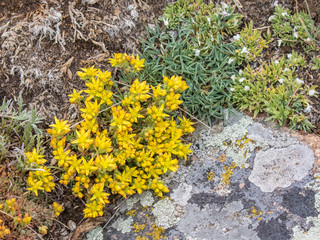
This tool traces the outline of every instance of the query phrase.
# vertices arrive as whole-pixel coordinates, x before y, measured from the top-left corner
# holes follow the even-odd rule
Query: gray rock
[[[275,149],[271,148],[265,151],[258,152],[255,158],[253,170],[250,176],[249,175],[249,180],[260,188],[264,192],[270,192],[274,191],[278,187],[284,188],[289,187],[293,182],[300,181],[309,174],[309,172],[312,168],[314,160],[314,155],[311,149],[306,146],[302,145],[292,145],[285,148]]]

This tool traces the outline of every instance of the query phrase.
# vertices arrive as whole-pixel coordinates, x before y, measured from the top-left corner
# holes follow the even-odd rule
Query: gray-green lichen
[[[175,225],[180,219],[177,212],[175,208],[169,199],[163,199],[154,204],[154,207],[152,211],[153,215],[154,215],[157,226],[167,229]]]
[[[147,192],[143,192],[140,196],[139,199],[140,197],[140,202],[143,207],[151,206],[153,204],[154,200],[152,193],[149,191],[145,191]]]
[[[248,167],[247,160],[256,146],[253,142],[249,141],[245,143],[242,143],[239,142],[241,139],[246,140],[247,130],[246,128],[253,123],[252,118],[245,116],[239,120],[239,122],[232,125],[224,128],[221,133],[217,134],[213,136],[209,137],[205,144],[209,147],[214,147],[220,150],[220,151],[224,151],[227,157],[231,157],[237,166],[241,166]],[[242,144],[242,147],[237,146],[240,144]]]
[[[312,227],[306,232],[302,231],[304,230],[297,226],[296,225],[293,229],[293,239],[298,240],[318,240],[320,235],[320,214],[316,217],[309,217],[307,218],[307,222],[311,222],[313,223],[313,227]],[[315,178],[314,182],[312,182],[306,187],[310,188],[316,192],[315,197],[315,206],[318,212],[320,213],[320,173],[319,173],[314,176]]]
[[[103,240],[103,236],[102,231],[103,230],[101,226],[99,226],[97,227],[86,234],[86,240]]]
[[[130,232],[132,228],[133,220],[134,219],[130,216],[125,220],[122,218],[121,217],[117,219],[117,221],[111,226],[114,228],[118,231],[120,232],[120,231],[124,234]]]

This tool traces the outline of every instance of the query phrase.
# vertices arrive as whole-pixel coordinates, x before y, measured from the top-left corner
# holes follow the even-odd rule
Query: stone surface
[[[285,188],[290,186],[293,182],[301,180],[309,174],[313,167],[314,159],[314,155],[311,149],[306,146],[302,145],[298,145],[294,144],[284,148],[275,149],[271,148],[265,151],[259,151],[256,155],[254,163],[253,170],[250,176],[249,175],[249,180],[259,187],[260,187],[263,192],[270,192],[274,191],[277,187]]]
[[[312,169],[315,159],[313,152],[307,145],[292,137],[282,129],[274,129],[268,128],[262,123],[255,122],[248,117],[241,115],[230,115],[224,122],[213,127],[210,131],[204,127],[197,130],[198,134],[191,147],[195,154],[189,158],[194,160],[187,164],[182,161],[177,172],[166,176],[165,181],[171,192],[163,199],[159,199],[153,196],[149,191],[126,200],[121,206],[119,213],[104,231],[104,239],[148,239],[191,240],[214,239],[229,240],[240,239],[253,240],[257,239],[270,240],[308,239],[313,240],[319,239],[320,229],[320,175],[313,174]],[[226,179],[226,171],[230,171],[230,176]],[[235,162],[237,166],[230,168]]]

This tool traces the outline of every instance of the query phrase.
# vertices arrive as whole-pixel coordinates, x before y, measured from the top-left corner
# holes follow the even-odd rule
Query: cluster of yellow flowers
[[[27,183],[29,186],[28,190],[33,191],[38,197],[38,190],[43,190],[49,192],[54,189],[55,184],[53,181],[53,177],[50,172],[50,168],[49,170],[46,166],[42,166],[48,161],[44,159],[44,155],[40,155],[38,150],[34,149],[32,150],[34,151],[25,153],[26,157],[26,163],[27,167],[31,170],[28,176]]]
[[[180,138],[185,134],[193,132],[192,122],[185,118],[175,119],[169,115],[173,110],[177,109],[182,102],[179,98],[181,93],[188,87],[181,77],[172,76],[171,78],[163,77],[164,84],[153,87],[136,79],[125,96],[121,98],[117,104],[113,102],[115,98],[112,91],[113,82],[109,71],[103,72],[93,67],[84,68],[77,75],[85,81],[87,89],[80,91],[74,90],[69,99],[70,103],[78,104],[81,115],[81,120],[72,131],[67,121],[55,119],[55,123],[46,131],[52,136],[51,143],[54,157],[62,171],[60,183],[71,186],[73,192],[76,197],[85,198],[87,202],[84,211],[85,217],[93,217],[102,216],[104,204],[109,203],[108,196],[112,194],[121,194],[124,198],[137,192],[141,194],[143,190],[151,189],[159,196],[163,196],[163,192],[168,192],[168,189],[160,179],[160,176],[168,171],[176,171],[178,167],[178,158],[186,157],[191,151],[188,144],[184,144]],[[144,59],[124,54],[115,54],[115,58],[110,60],[111,65],[126,68],[131,67],[133,71],[139,71],[143,67]],[[36,193],[41,189],[48,191],[52,189],[52,180],[44,181],[37,186],[34,177],[45,177],[40,174],[31,174],[30,181],[31,189]],[[31,153],[26,154],[28,161],[39,165],[44,163],[45,159],[35,150]],[[43,172],[48,173],[44,167]]]
[[[16,199],[14,198],[9,198],[11,199],[7,199],[4,204],[0,204],[0,210],[3,211],[12,218],[13,218],[14,226],[15,230],[17,227],[24,228],[31,222],[32,218],[28,213],[25,213],[23,218],[21,213],[17,215],[18,206],[16,203]],[[0,239],[4,238],[5,236],[10,234],[10,229],[6,227],[3,220],[1,218],[0,221]]]
[[[53,202],[53,206],[55,215],[57,218],[64,209],[61,205],[56,202]]]
[[[6,226],[4,225],[2,220],[0,218],[0,239],[4,239],[5,236],[10,234],[10,229],[6,228]]]
[[[28,213],[25,213],[24,217],[23,218],[21,214],[20,214],[14,218],[14,224],[16,228],[19,225],[23,228],[31,222],[32,218]]]
[[[136,55],[136,57],[133,55],[130,56],[126,54],[116,53],[115,55],[114,53],[114,58],[110,58],[109,60],[110,64],[114,67],[120,67],[124,69],[125,71],[130,72],[128,71],[136,72],[140,71],[144,66],[145,59],[142,59],[140,60],[138,55]]]

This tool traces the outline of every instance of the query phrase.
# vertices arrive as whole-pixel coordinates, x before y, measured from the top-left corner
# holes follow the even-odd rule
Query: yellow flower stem
[[[39,239],[44,240],[36,231],[27,225],[26,226],[26,227],[35,233],[39,238]],[[13,219],[14,219],[14,217],[7,213],[1,210],[0,209],[0,213],[1,213]]]

